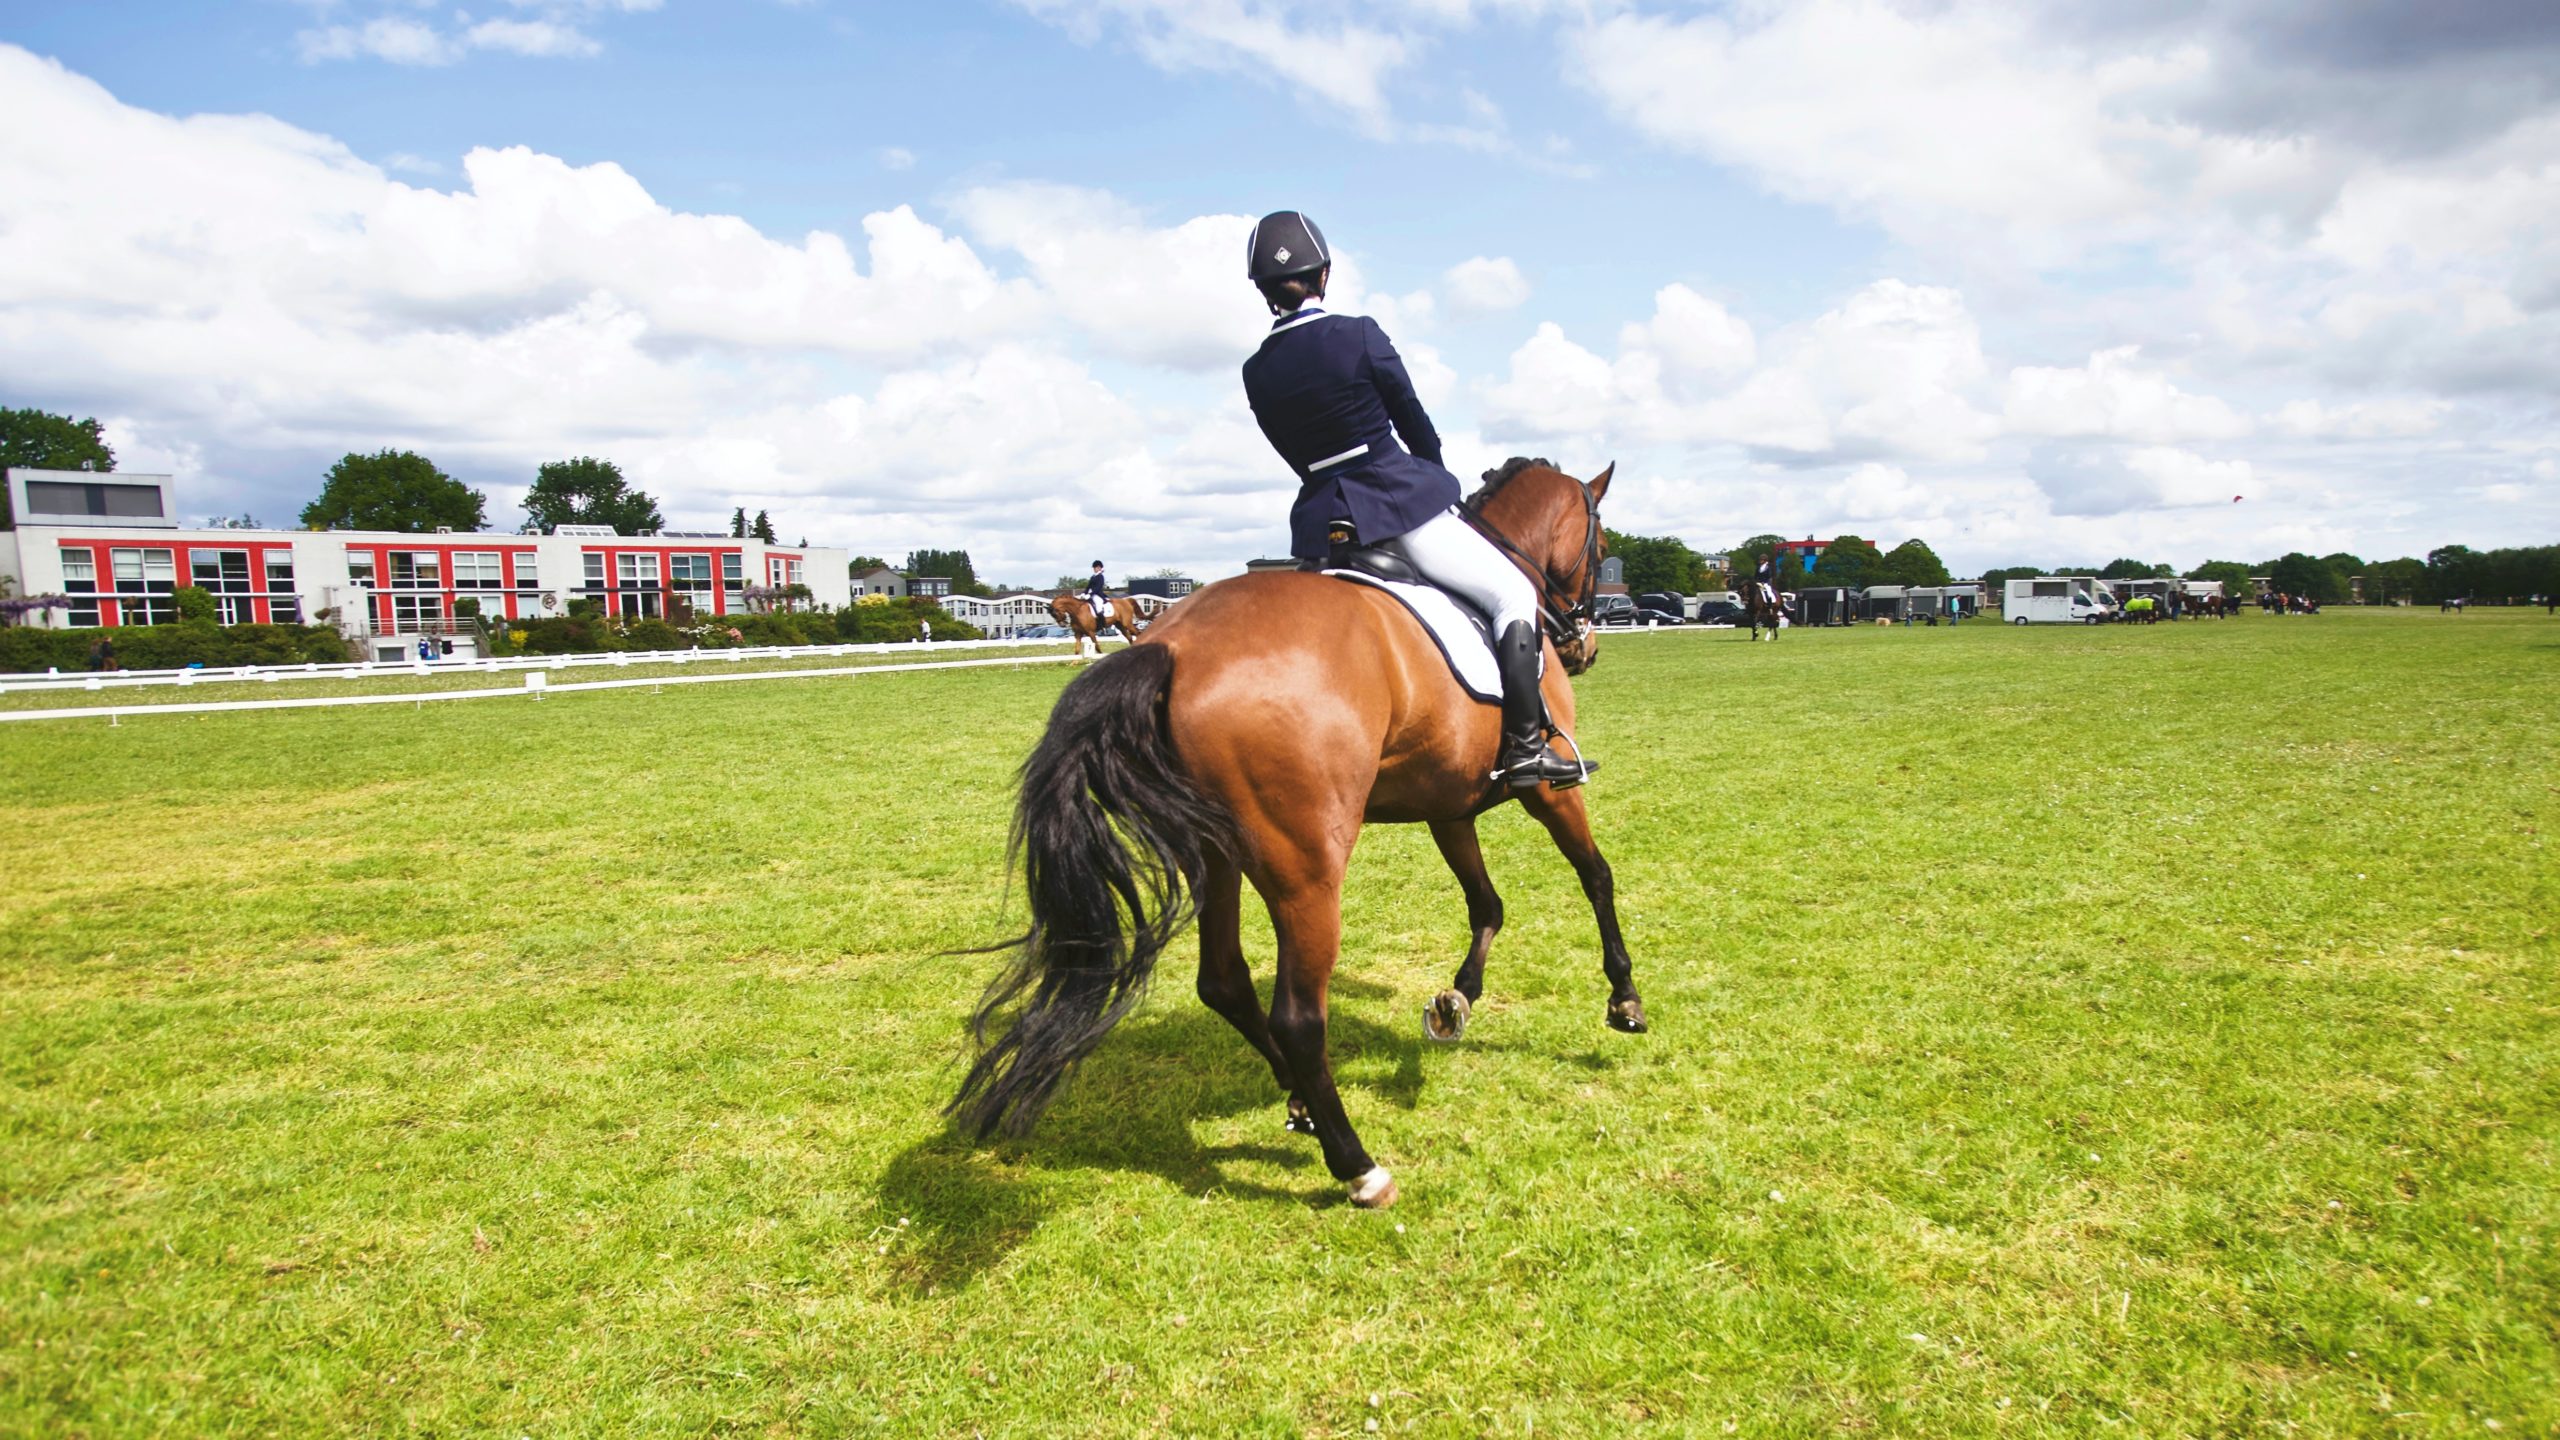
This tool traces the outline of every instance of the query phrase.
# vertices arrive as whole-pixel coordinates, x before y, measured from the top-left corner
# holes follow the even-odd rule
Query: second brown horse
[[[1364,823],[1426,823],[1464,893],[1473,940],[1452,982],[1425,1014],[1434,1039],[1463,1031],[1504,913],[1479,852],[1475,816],[1515,797],[1542,823],[1575,870],[1597,917],[1610,1026],[1639,1033],[1646,1023],[1614,907],[1612,871],[1592,838],[1581,789],[1498,790],[1490,780],[1498,745],[1498,711],[1460,689],[1432,640],[1392,597],[1367,587],[1302,572],[1254,573],[1203,588],[1149,629],[1140,643],[1102,660],[1067,687],[1022,775],[1013,844],[1028,887],[1030,922],[974,1018],[978,1052],[950,1109],[980,1135],[1027,1131],[1074,1067],[1140,999],[1157,957],[1196,912],[1201,928],[1197,993],[1265,1058],[1287,1099],[1289,1128],[1313,1130],[1330,1171],[1363,1207],[1393,1204],[1397,1187],[1356,1135],[1328,1066],[1326,992],[1341,949],[1343,883],[1352,850]],[[1490,474],[1467,508],[1540,585],[1548,642],[1544,694],[1555,725],[1571,733],[1575,700],[1567,679],[1597,658],[1588,616],[1602,549],[1597,509],[1612,472],[1585,484],[1541,461],[1516,460]],[[1249,881],[1268,909],[1278,938],[1277,976],[1266,1014],[1240,944],[1241,888]]]

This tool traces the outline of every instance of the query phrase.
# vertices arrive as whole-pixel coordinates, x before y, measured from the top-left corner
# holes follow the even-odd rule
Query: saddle
[[[1421,624],[1447,662],[1455,679],[1475,700],[1499,704],[1502,692],[1488,619],[1469,604],[1433,584],[1400,555],[1386,549],[1360,545],[1348,522],[1337,522],[1328,529],[1328,554],[1326,560],[1301,562],[1300,569],[1375,588],[1392,596]]]

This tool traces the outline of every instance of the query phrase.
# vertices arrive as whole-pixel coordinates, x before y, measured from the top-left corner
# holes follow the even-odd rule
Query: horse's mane
[[[1482,473],[1482,485],[1465,500],[1465,508],[1471,511],[1478,511],[1487,503],[1509,482],[1525,471],[1535,468],[1557,469],[1552,461],[1543,457],[1513,456],[1499,466]]]

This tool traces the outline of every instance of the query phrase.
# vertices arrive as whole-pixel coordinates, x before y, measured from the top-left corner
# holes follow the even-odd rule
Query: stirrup
[[[1490,777],[1493,782],[1517,790],[1525,790],[1543,784],[1559,790],[1573,788],[1582,784],[1599,768],[1599,763],[1585,758],[1567,759],[1542,740],[1529,755],[1506,765],[1499,765]]]

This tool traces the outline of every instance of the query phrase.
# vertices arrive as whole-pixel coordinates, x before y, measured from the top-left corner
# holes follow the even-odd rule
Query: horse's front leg
[[[1474,1003],[1481,999],[1483,970],[1491,945],[1503,925],[1504,908],[1485,867],[1474,818],[1431,822],[1429,829],[1442,856],[1457,879],[1466,901],[1471,945],[1449,988],[1426,1006],[1423,1028],[1427,1037],[1439,1041],[1456,1041],[1464,1032]]]
[[[1555,843],[1575,869],[1595,913],[1601,937],[1603,970],[1611,985],[1606,1021],[1611,1027],[1629,1033],[1642,1033],[1648,1028],[1640,998],[1632,980],[1632,966],[1615,911],[1613,874],[1591,833],[1580,788],[1559,791],[1543,786],[1522,794],[1522,803],[1547,829]]]

